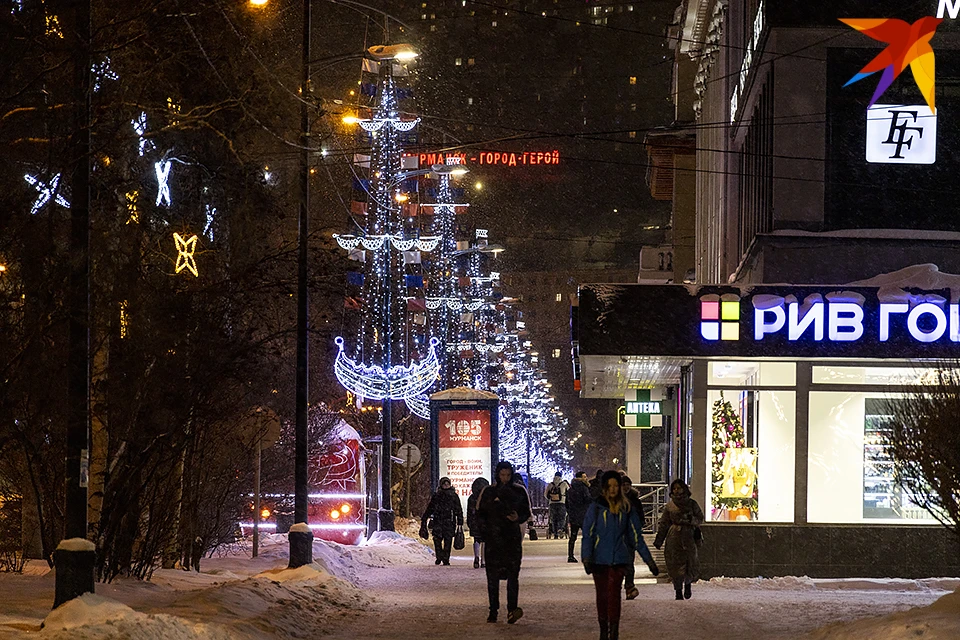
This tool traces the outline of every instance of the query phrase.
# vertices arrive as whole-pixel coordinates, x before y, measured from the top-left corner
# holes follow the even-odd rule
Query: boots
[[[680,588],[676,588],[675,593],[675,599],[678,600],[684,600],[683,592]]]
[[[610,622],[609,624],[608,639],[611,640],[619,640],[619,622]]]
[[[683,597],[686,599],[690,599],[692,596],[691,585],[690,583],[686,583],[684,587],[683,593]]]
[[[607,621],[600,621],[599,623],[600,627],[600,631],[599,640],[609,640],[609,626]]]

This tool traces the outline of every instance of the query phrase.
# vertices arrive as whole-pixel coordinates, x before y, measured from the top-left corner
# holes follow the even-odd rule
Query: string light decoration
[[[124,300],[119,303],[119,322],[120,338],[122,339],[127,338],[129,326],[129,319],[127,310],[128,308],[128,300]]]
[[[359,119],[355,122],[364,129],[369,132],[379,131],[384,125],[388,124],[393,127],[396,131],[407,132],[411,130],[420,122],[420,118],[408,121],[404,121],[398,118],[375,118],[373,119]]]
[[[167,207],[172,206],[172,202],[168,180],[172,165],[172,162],[168,160],[163,160],[155,163],[155,169],[158,185],[158,190],[157,194],[156,205],[160,206],[162,202],[165,202]]]
[[[59,39],[63,39],[64,35],[61,29],[58,16],[54,14],[45,14],[45,35],[54,37]]]
[[[125,193],[126,206],[128,215],[128,218],[125,224],[128,225],[132,223],[137,225],[140,222],[138,205],[139,191],[137,190]]]
[[[393,399],[402,400],[422,394],[435,382],[439,369],[436,347],[438,343],[436,339],[431,339],[427,357],[420,362],[409,366],[396,365],[386,369],[378,365],[366,366],[346,356],[344,352],[344,339],[338,336],[335,340],[338,350],[334,370],[339,382],[348,390],[357,395],[366,399],[377,400]]]
[[[217,212],[216,208],[209,204],[204,204],[205,221],[205,225],[203,233],[211,243],[214,241],[214,225]]]
[[[94,76],[93,83],[93,88],[94,92],[98,92],[106,80],[119,80],[119,75],[112,69],[110,56],[105,56],[101,62],[93,64],[91,70]]]
[[[138,136],[139,148],[139,156],[144,156],[147,151],[151,151],[155,149],[155,146],[153,142],[145,137],[147,129],[147,117],[145,112],[141,112],[137,118],[131,121],[133,127]]]
[[[36,215],[52,198],[57,205],[70,209],[70,203],[63,195],[59,193],[59,185],[61,174],[57,173],[51,178],[49,183],[44,182],[37,177],[29,174],[24,176],[26,182],[34,187],[37,191],[38,195],[31,208],[31,215]]]
[[[178,274],[185,269],[198,278],[198,270],[194,255],[195,253],[198,239],[198,235],[193,235],[188,239],[185,240],[179,233],[174,232],[173,235],[178,253],[175,271]]]
[[[439,242],[439,238],[432,236],[424,236],[406,239],[400,235],[373,235],[357,236],[349,234],[332,234],[342,249],[352,250],[361,245],[364,249],[376,251],[391,246],[400,251],[409,251],[415,249],[424,252],[430,252],[434,250]]]
[[[429,396],[425,393],[416,396],[405,398],[405,403],[409,410],[415,415],[425,420],[430,420],[430,415]]]

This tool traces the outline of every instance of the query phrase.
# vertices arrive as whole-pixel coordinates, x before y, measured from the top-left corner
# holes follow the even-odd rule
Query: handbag
[[[465,538],[462,526],[458,526],[457,530],[454,537],[453,546],[454,550],[460,550],[464,549],[465,545]]]

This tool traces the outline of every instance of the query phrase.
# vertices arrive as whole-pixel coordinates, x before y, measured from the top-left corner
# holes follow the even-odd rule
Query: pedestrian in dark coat
[[[578,471],[566,495],[567,514],[570,525],[570,536],[568,544],[568,562],[577,562],[574,551],[579,531],[582,529],[584,517],[588,507],[593,500],[585,471]]]
[[[467,501],[467,525],[474,540],[473,547],[475,557],[474,562],[474,568],[480,568],[485,567],[485,545],[480,532],[477,516],[477,502],[480,494],[485,487],[489,486],[489,481],[483,477],[478,477],[473,482],[471,487],[472,491]]]
[[[639,493],[633,486],[632,479],[625,475],[621,479],[621,487],[624,498],[628,500],[632,508],[638,514],[642,528],[645,518],[643,508],[640,499]],[[639,591],[635,585],[635,570],[634,557],[628,566],[625,575],[625,579],[624,586],[627,600],[632,600],[639,596]]]
[[[619,622],[621,609],[620,592],[627,565],[632,564],[634,553],[639,552],[653,574],[658,576],[659,570],[642,537],[642,527],[637,512],[623,495],[621,487],[621,477],[617,471],[609,471],[602,476],[604,492],[588,509],[584,521],[584,534],[581,552],[584,569],[588,575],[593,575],[601,640],[619,640]]]
[[[682,480],[676,479],[670,485],[670,500],[663,510],[654,544],[659,549],[665,542],[664,555],[667,569],[675,588],[675,598],[679,600],[688,599],[692,596],[691,583],[698,579],[699,567],[698,548],[696,538],[697,529],[704,519],[702,510],[698,503],[692,499],[689,487]]]
[[[507,599],[508,623],[513,624],[524,614],[518,604],[519,590],[519,574],[522,557],[523,526],[531,516],[531,512],[528,494],[522,485],[514,481],[513,466],[508,462],[502,461],[497,465],[495,483],[483,490],[478,500],[477,517],[486,549],[486,573],[489,603],[489,614],[487,622],[496,622],[499,609],[499,580],[507,580]]]
[[[604,473],[602,469],[597,469],[595,476],[589,483],[589,486],[592,499],[595,500],[600,496],[603,490],[601,479]]]
[[[463,526],[463,512],[460,499],[449,478],[440,478],[438,491],[434,494],[422,518],[421,530],[425,529],[429,519],[429,527],[433,536],[436,552],[436,564],[450,565],[452,542],[458,528]]]

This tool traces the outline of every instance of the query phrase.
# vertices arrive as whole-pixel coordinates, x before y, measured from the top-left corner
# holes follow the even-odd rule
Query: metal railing
[[[667,497],[668,487],[667,483],[642,483],[633,485],[639,494],[644,516],[643,529],[644,533],[651,534],[656,532],[659,517],[665,505]]]

